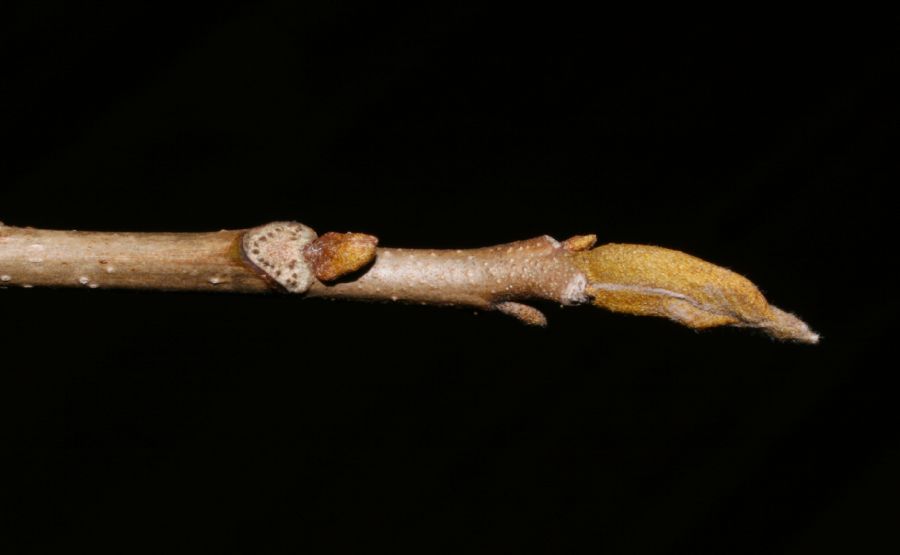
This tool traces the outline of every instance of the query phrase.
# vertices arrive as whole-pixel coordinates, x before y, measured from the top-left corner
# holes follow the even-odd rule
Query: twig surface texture
[[[578,236],[560,242],[548,236],[478,249],[445,250],[378,248],[375,236],[357,233],[327,233],[319,237],[311,228],[296,222],[274,222],[256,228],[205,233],[131,233],[56,231],[0,225],[0,287],[77,287],[93,289],[118,288],[170,291],[226,291],[246,293],[283,292],[323,298],[402,302],[498,310],[531,325],[546,325],[545,315],[525,302],[537,299],[568,305],[590,304],[618,312],[665,317],[696,329],[725,325],[760,328],[777,339],[814,343],[819,339],[799,318],[770,305],[750,281],[731,271],[677,251],[652,246],[609,244],[594,248],[594,235]]]

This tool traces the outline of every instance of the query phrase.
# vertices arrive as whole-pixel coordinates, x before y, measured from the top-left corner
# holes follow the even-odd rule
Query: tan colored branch
[[[769,305],[753,283],[732,272],[677,251],[638,245],[605,245],[591,250],[595,236],[577,236],[561,243],[547,236],[479,249],[447,250],[375,248],[378,240],[370,235],[327,233],[319,237],[311,228],[295,222],[277,222],[251,229],[210,233],[104,233],[45,230],[0,226],[0,287],[64,287],[245,292],[287,292],[313,297],[378,301],[393,301],[497,310],[532,325],[546,325],[545,315],[525,302],[541,299],[567,305],[591,303],[610,310],[634,314],[662,316],[696,329],[726,325],[760,328],[778,339],[815,343],[819,339],[800,319]]]
[[[241,231],[224,231],[216,233],[104,233],[42,230],[27,228],[1,227],[0,236],[0,285],[27,287],[34,286],[202,291],[225,290],[245,292],[264,292],[270,287],[243,263],[240,252]]]

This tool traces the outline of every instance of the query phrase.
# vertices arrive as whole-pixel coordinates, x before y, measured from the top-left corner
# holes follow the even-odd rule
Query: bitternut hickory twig
[[[41,230],[0,225],[0,287],[80,287],[93,289],[118,288],[160,290],[225,291],[251,293],[278,292],[325,298],[399,302],[468,307],[502,312],[530,325],[546,326],[546,316],[526,302],[541,299],[567,305],[591,304],[617,312],[665,317],[695,329],[726,325],[759,328],[774,338],[815,344],[820,338],[800,319],[769,304],[756,286],[740,275],[681,252],[652,246],[609,244],[594,248],[595,235],[576,236],[560,242],[548,236],[477,249],[445,250],[379,248],[375,236],[358,233],[327,233],[319,236],[309,227],[296,222],[276,222],[246,230],[226,230],[210,233],[109,233]]]

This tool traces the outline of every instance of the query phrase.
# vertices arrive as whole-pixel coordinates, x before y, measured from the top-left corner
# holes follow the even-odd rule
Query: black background
[[[297,219],[319,230],[372,232],[387,246],[470,247],[536,236],[597,232],[601,242],[651,243],[686,251],[751,277],[773,303],[803,316],[825,339],[818,347],[775,343],[758,333],[729,329],[696,333],[663,321],[549,306],[547,330],[528,329],[501,315],[419,307],[309,301],[285,297],[33,289],[0,291],[0,377],[3,483],[9,552],[73,550],[160,551],[357,552],[363,549],[470,552],[739,553],[873,552],[896,549],[899,450],[891,418],[897,393],[873,347],[891,341],[889,248],[875,249],[892,210],[885,191],[894,185],[898,111],[896,23],[875,15],[755,13],[584,13],[546,6],[541,10],[348,8],[274,3],[171,11],[153,3],[127,2],[98,7],[68,4],[3,8],[0,218],[8,224],[64,229],[193,231],[248,227],[279,219]]]

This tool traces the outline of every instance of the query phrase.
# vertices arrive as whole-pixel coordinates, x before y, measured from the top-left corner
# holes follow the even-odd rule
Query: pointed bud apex
[[[806,324],[794,316],[770,305],[754,284],[739,274],[678,251],[652,246],[625,244],[607,244],[590,251],[572,253],[577,265],[586,273],[588,280],[587,290],[595,305],[612,311],[640,315],[662,316],[696,329],[726,325],[761,328],[771,336],[779,339],[817,344],[819,336],[811,331]]]

